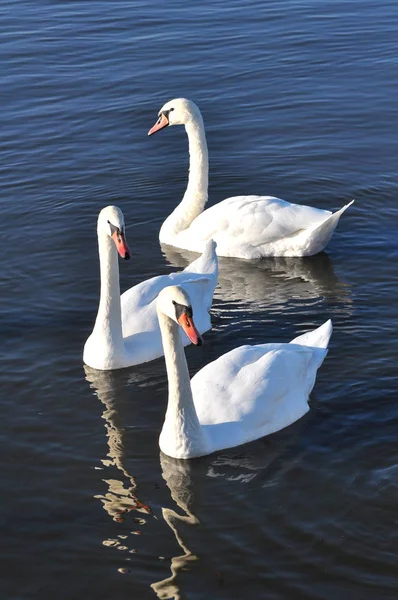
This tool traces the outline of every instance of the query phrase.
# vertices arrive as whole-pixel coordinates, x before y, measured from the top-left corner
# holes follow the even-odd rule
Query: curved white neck
[[[119,279],[119,271],[117,250],[111,238],[99,230],[98,237],[100,268],[100,274],[101,286],[99,307],[93,333],[105,336],[105,343],[118,347],[123,346],[123,340],[121,320],[120,286]]]
[[[160,437],[160,447],[163,452],[175,458],[185,458],[203,455],[206,444],[204,434],[195,410],[190,382],[189,373],[179,329],[179,325],[158,309],[158,316],[161,332],[167,372],[169,393],[168,398],[168,404],[164,423]]]
[[[192,222],[203,210],[208,198],[208,151],[203,121],[202,116],[199,114],[192,117],[190,121],[186,123],[185,127],[188,138],[190,158],[188,184],[183,198],[180,203],[163,224],[160,233],[160,240],[167,243],[166,237],[174,235],[188,228]]]

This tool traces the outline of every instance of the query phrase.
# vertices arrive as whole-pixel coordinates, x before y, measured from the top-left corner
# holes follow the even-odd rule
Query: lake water
[[[2,362],[1,597],[7,600],[135,599],[368,600],[397,598],[398,404],[397,392],[398,110],[397,6],[395,0],[330,2],[325,0],[162,2],[1,1],[0,193],[2,228],[0,293]],[[120,264],[122,290],[149,277],[185,266],[192,256],[173,249],[163,253],[158,243],[159,226],[183,195],[189,166],[184,128],[171,128],[150,139],[147,134],[164,102],[180,95],[196,100],[204,115],[210,155],[210,204],[237,193],[268,194],[334,211],[355,197],[324,254],[307,259],[269,259],[254,263],[220,260],[220,280],[212,310],[213,330],[205,335],[205,347],[186,350],[192,373],[238,344],[288,340],[332,317],[334,328],[329,354],[319,372],[308,416],[284,431],[251,444],[182,464],[159,455],[158,440],[168,396],[163,360],[110,374],[91,371],[82,365],[82,349],[96,315],[99,284],[95,218],[102,207],[113,202],[124,210],[132,261]]]

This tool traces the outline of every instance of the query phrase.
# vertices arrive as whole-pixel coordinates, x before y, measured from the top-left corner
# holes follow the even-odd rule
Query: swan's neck
[[[203,210],[208,198],[208,151],[202,115],[198,114],[193,117],[185,126],[188,137],[190,162],[189,163],[189,173],[188,184],[183,199],[174,211],[166,220],[162,226],[160,233],[160,241],[166,243],[174,236],[180,232],[188,228],[192,222]]]
[[[189,143],[189,153],[190,157],[188,185],[181,204],[190,205],[193,216],[192,215],[191,221],[202,212],[208,196],[208,151],[203,121],[200,114],[185,125]]]
[[[190,382],[189,373],[179,329],[179,325],[159,310],[158,315],[161,332],[167,372],[169,393],[167,410],[164,423],[160,437],[160,446],[163,452],[175,458],[185,458],[203,455],[206,446],[204,434],[195,409]]]
[[[121,320],[120,286],[119,279],[119,271],[117,251],[113,242],[109,236],[99,231],[98,236],[101,286],[99,307],[94,329],[93,334],[100,335],[104,338],[104,343],[109,344],[117,348],[123,347],[123,340]]]

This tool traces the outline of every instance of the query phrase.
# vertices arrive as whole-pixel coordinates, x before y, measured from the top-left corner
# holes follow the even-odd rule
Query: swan
[[[206,242],[212,237],[217,243],[217,254],[221,256],[251,259],[273,256],[311,256],[323,250],[329,241],[343,212],[354,202],[352,201],[333,214],[329,211],[291,203],[275,197],[250,195],[231,197],[203,211],[208,198],[208,153],[203,120],[199,109],[194,102],[184,98],[168,101],[158,113],[159,118],[147,135],[152,135],[168,126],[175,125],[184,125],[188,136],[190,160],[188,184],[182,201],[165,221],[160,230],[159,239],[161,243],[201,253]]]
[[[163,355],[161,337],[156,310],[156,299],[159,293],[164,287],[174,284],[182,285],[192,297],[194,306],[198,311],[198,330],[204,332],[211,328],[209,312],[218,274],[218,263],[215,251],[215,244],[211,239],[205,247],[203,254],[181,272],[158,276],[142,282],[120,295],[119,271],[117,253],[124,259],[130,258],[130,251],[126,241],[124,215],[117,206],[108,206],[99,213],[97,225],[101,284],[99,307],[93,331],[85,343],[83,354],[83,362],[90,367],[100,370],[118,369],[153,360]],[[181,341],[185,346],[191,342],[184,333]]]
[[[169,393],[165,419],[159,440],[160,450],[167,455],[179,459],[187,459],[207,455],[219,450],[234,447],[280,430],[295,422],[309,410],[308,397],[314,385],[317,371],[326,356],[328,343],[332,332],[332,325],[330,320],[317,329],[296,338],[289,343],[271,343],[252,346],[248,345],[238,347],[205,366],[190,380],[185,354],[179,333],[180,326],[195,345],[202,345],[202,339],[193,319],[194,309],[188,293],[179,286],[172,285],[160,291],[157,301],[157,310],[165,356]]]

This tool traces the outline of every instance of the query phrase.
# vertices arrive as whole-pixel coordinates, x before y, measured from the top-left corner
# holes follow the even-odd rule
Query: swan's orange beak
[[[167,116],[162,113],[159,117],[159,118],[155,124],[148,132],[148,136],[149,136],[166,127],[169,125],[169,121],[167,117]]]
[[[121,257],[127,260],[129,259],[131,254],[124,233],[120,232],[120,230],[116,230],[112,235],[112,238],[114,242],[118,252]]]
[[[192,317],[189,317],[185,312],[178,318],[178,322],[188,337],[194,345],[199,346],[203,345],[203,340],[200,334],[196,328],[194,323]]]

